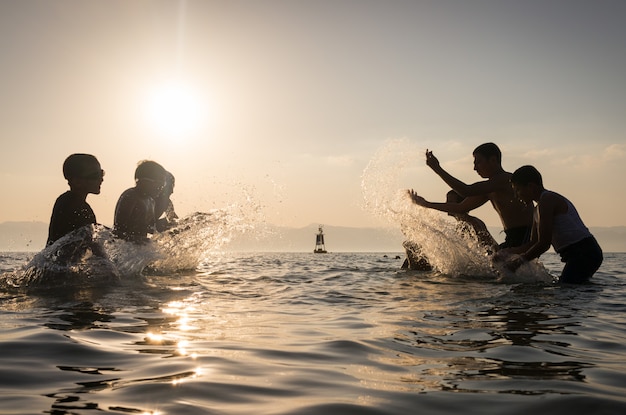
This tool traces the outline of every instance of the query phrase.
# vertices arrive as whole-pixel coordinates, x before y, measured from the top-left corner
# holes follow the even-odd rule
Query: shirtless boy
[[[426,150],[426,164],[437,174],[455,191],[466,199],[458,203],[444,202],[446,203],[429,202],[419,195],[412,189],[408,191],[413,202],[424,207],[450,213],[466,213],[479,207],[490,201],[492,205],[500,217],[506,236],[504,243],[500,244],[499,248],[513,247],[521,245],[529,240],[532,223],[532,208],[524,204],[515,196],[510,181],[511,173],[504,170],[501,164],[501,152],[495,143],[486,143],[477,147],[473,152],[474,160],[474,170],[483,178],[488,180],[467,184],[454,177],[442,168],[438,160],[431,151]]]

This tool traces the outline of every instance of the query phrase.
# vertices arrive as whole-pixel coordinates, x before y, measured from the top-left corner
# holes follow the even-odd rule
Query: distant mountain
[[[331,226],[324,226],[326,249],[330,252],[403,252],[402,243],[404,239],[399,229],[387,228],[362,228]],[[313,251],[315,244],[315,237],[318,225],[312,224],[303,228],[272,227],[263,237],[245,234],[236,237],[225,249],[236,251],[289,251],[302,252]],[[618,227],[594,227],[590,228],[605,252],[626,252],[626,226]],[[504,242],[504,233],[501,228],[492,227],[488,228],[498,243]]]
[[[318,224],[312,224],[302,228],[297,228],[270,226],[241,235],[236,235],[223,249],[231,251],[282,252],[312,252],[315,246],[315,236],[317,232]],[[347,227],[324,225],[326,249],[330,252],[403,252],[402,243],[403,237],[399,229],[387,228],[363,228]],[[38,251],[44,248],[49,224],[41,222],[2,222],[0,226],[0,252],[21,252]],[[591,231],[596,237],[605,252],[626,252],[626,225],[617,227],[592,227]],[[490,228],[491,233],[497,241],[502,242],[504,235],[499,228]]]
[[[590,230],[595,236],[602,248],[604,252],[626,252],[626,226],[619,226],[615,227],[591,227]]]
[[[312,225],[302,228],[294,228],[270,226],[241,235],[236,235],[223,249],[231,251],[298,252],[312,252],[315,246],[315,236],[318,230],[318,225]],[[399,230],[379,228],[356,228],[333,226],[325,226],[324,231],[326,235],[326,249],[330,252],[402,252],[402,235]],[[48,224],[41,222],[5,222],[0,224],[0,252],[20,252],[39,251],[45,246],[48,230]]]

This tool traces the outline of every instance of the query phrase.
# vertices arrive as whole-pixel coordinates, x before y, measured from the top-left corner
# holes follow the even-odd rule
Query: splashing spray
[[[475,233],[460,230],[459,222],[445,213],[415,205],[411,201],[407,193],[407,189],[402,187],[401,180],[409,166],[424,164],[423,158],[424,150],[405,139],[390,140],[374,154],[362,175],[362,189],[364,201],[364,209],[374,215],[382,218],[401,229],[409,243],[418,246],[421,252],[437,272],[450,275],[480,276],[490,278],[501,278],[505,275],[510,281],[511,275],[493,264],[487,251],[477,240]],[[534,275],[534,280],[545,280],[547,273],[540,264],[529,273]]]

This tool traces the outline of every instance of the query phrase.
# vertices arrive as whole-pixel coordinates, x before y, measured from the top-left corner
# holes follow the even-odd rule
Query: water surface
[[[626,316],[624,275],[626,254],[609,254],[592,284],[577,287],[540,283],[499,283],[490,277],[460,277],[437,272],[403,271],[395,254],[367,253],[214,253],[194,270],[122,278],[119,283],[103,287],[52,288],[33,292],[6,291],[0,292],[0,413],[7,414],[285,414],[436,414],[469,413],[482,414],[573,413],[626,414]],[[0,271],[6,272],[27,261],[30,255],[6,253],[0,257]],[[541,257],[548,272],[558,275],[561,265],[553,253]]]

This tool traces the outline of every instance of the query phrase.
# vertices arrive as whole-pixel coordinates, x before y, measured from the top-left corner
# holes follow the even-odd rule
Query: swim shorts
[[[559,279],[559,283],[567,283],[578,284],[587,282],[598,269],[603,261],[603,253],[595,237],[591,236],[566,247],[559,253],[561,257],[561,261],[565,263],[562,273]]]
[[[504,230],[506,235],[505,240],[502,244],[499,245],[499,249],[517,247],[527,243],[530,239],[532,227],[530,226],[523,226],[521,227],[517,227]]]

